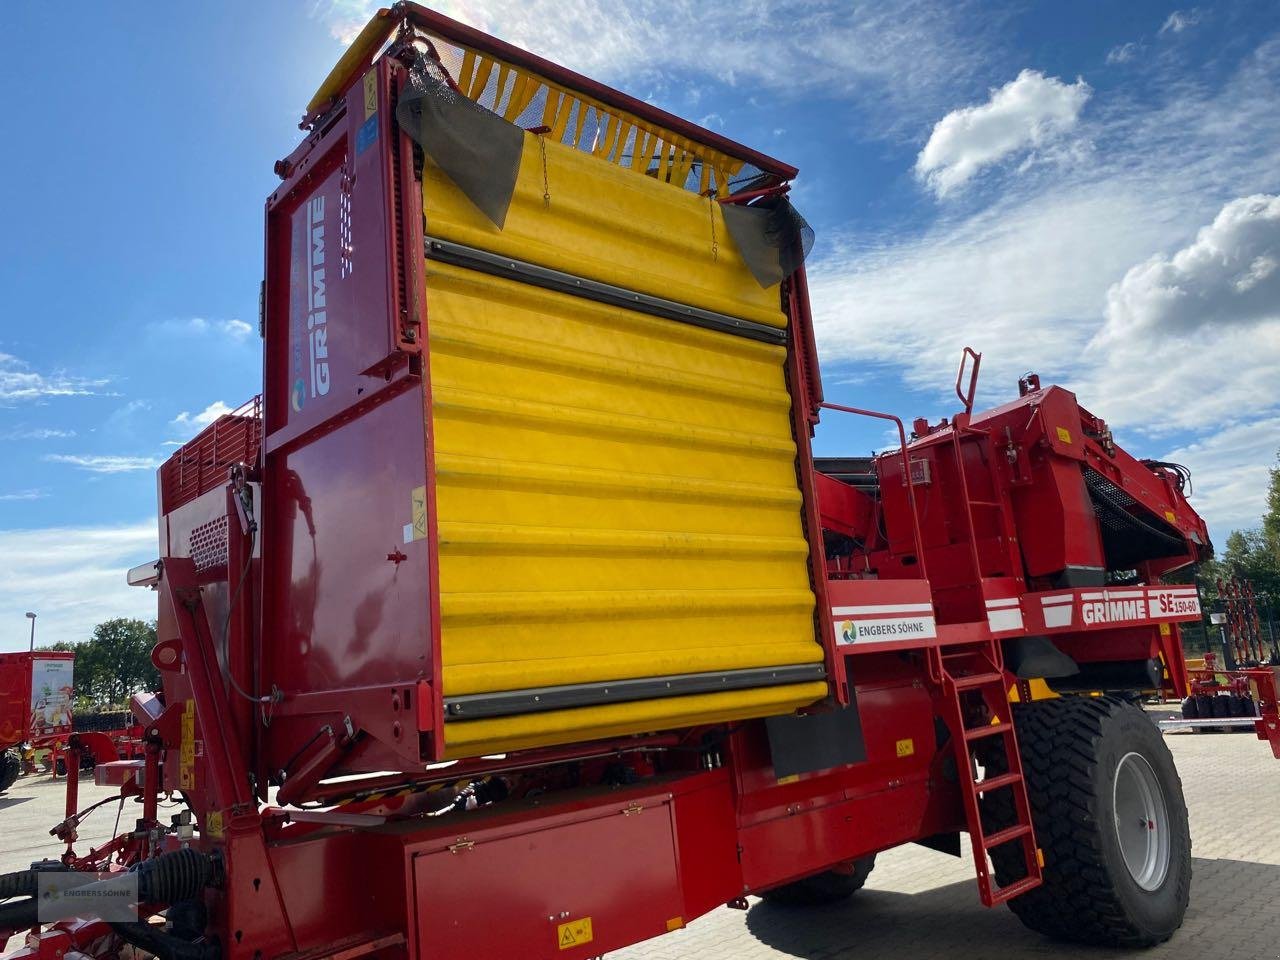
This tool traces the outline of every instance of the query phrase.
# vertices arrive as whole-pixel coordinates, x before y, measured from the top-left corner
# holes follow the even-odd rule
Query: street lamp
[[[28,612],[24,615],[31,621],[30,638],[30,651],[34,652],[34,635],[35,629],[36,613],[32,612]]]

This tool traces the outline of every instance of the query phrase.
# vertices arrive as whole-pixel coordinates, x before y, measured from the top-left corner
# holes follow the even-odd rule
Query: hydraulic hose
[[[36,896],[38,870],[28,870],[0,874],[0,900],[8,899],[21,896]]]
[[[215,942],[195,943],[177,938],[149,923],[139,922],[137,923],[111,923],[112,930],[124,940],[134,946],[144,949],[162,960],[220,960],[221,952]]]
[[[37,901],[32,897],[22,900],[0,904],[0,936],[9,931],[18,931],[36,926],[38,922],[37,915]]]

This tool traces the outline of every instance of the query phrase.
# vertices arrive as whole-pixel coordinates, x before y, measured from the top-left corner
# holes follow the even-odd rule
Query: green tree
[[[160,677],[149,657],[156,641],[156,625],[135,619],[116,618],[97,625],[90,639],[76,645],[75,679],[78,698],[86,698],[97,706],[123,705],[135,691],[159,689]]]

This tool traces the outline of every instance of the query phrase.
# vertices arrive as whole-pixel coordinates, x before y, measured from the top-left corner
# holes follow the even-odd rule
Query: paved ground
[[[1026,930],[1005,908],[985,909],[979,904],[971,864],[915,846],[882,854],[866,888],[844,906],[785,911],[754,900],[748,912],[723,909],[697,921],[687,929],[610,956],[612,960],[970,960],[1079,957],[1094,960],[1135,955],[1057,946]],[[1141,954],[1142,960],[1277,960],[1280,956],[1280,767],[1263,744],[1244,734],[1174,734],[1168,738],[1181,772],[1191,818],[1195,865],[1191,906],[1184,927],[1169,943]],[[48,826],[61,817],[63,785],[44,776],[22,780],[0,799],[0,871],[20,869],[41,856],[56,857],[61,849],[47,834]],[[118,804],[95,811],[80,831],[86,846],[111,836]],[[81,789],[83,804],[112,794],[89,785]],[[120,819],[125,827],[136,814],[128,803]]]

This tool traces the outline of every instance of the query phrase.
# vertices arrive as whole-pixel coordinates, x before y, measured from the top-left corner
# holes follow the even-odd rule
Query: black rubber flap
[[[1006,665],[1019,679],[1050,678],[1062,678],[1074,676],[1080,673],[1080,668],[1074,659],[1060,651],[1049,638],[1037,635],[1030,635],[1004,640],[1004,656]]]
[[[748,205],[724,204],[722,208],[726,226],[752,274],[764,288],[774,286],[793,273],[804,261],[813,246],[815,232],[785,197],[767,197]]]
[[[765,722],[775,774],[778,778],[828,769],[866,761],[866,752],[857,705],[853,703],[847,707],[805,715],[788,715],[768,717]]]
[[[397,122],[482,213],[499,228],[503,226],[514,193],[524,140],[524,131],[452,89],[439,75],[439,66],[422,58],[409,72],[409,83],[401,94],[396,112]]]

